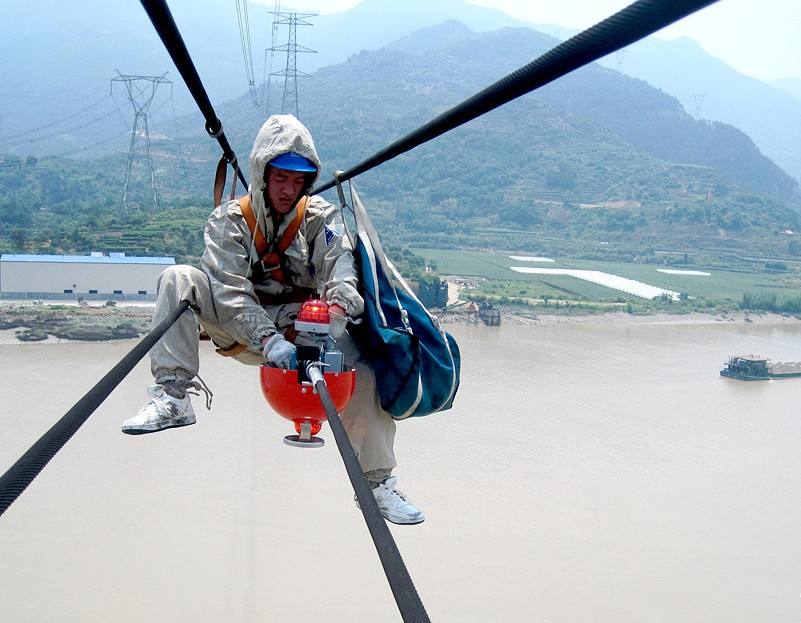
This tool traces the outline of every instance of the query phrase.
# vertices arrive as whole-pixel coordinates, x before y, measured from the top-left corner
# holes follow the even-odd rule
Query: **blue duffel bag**
[[[385,255],[376,231],[355,190],[351,185],[352,208],[355,216],[356,234],[353,238],[353,253],[359,275],[359,290],[365,301],[365,309],[361,324],[349,326],[349,330],[365,357],[375,369],[377,389],[382,408],[396,419],[428,415],[451,407],[459,385],[460,373],[460,353],[456,342],[452,336],[442,329],[437,318],[433,316],[419,300],[391,262]]]

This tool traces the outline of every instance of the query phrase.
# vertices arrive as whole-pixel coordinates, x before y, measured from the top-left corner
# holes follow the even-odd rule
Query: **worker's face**
[[[305,186],[305,173],[290,171],[276,168],[268,167],[267,189],[268,197],[270,206],[280,214],[285,214],[291,211]]]

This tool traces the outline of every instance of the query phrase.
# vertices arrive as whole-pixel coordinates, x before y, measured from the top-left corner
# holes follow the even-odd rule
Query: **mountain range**
[[[151,108],[151,130],[157,134],[175,136],[175,114],[194,113],[194,106],[138,1],[84,0],[61,12],[54,0],[46,0],[35,5],[12,4],[4,8],[4,36],[0,41],[6,84],[21,85],[13,90],[6,87],[0,99],[0,150],[24,156],[58,154],[78,156],[107,153],[126,148],[132,124],[131,107],[120,84],[111,89],[109,80],[119,71],[125,74],[162,75],[175,81],[171,101],[166,88],[161,90]],[[797,179],[801,179],[801,102],[792,96],[792,80],[771,86],[741,75],[688,40],[665,41],[649,38],[606,60],[607,65],[644,80],[677,98],[692,115],[733,125],[751,136],[762,152]],[[467,4],[464,0],[410,1],[366,0],[347,12],[314,17],[314,27],[300,27],[297,40],[319,53],[300,55],[299,68],[308,72],[340,62],[364,49],[379,49],[412,32],[456,18],[473,31],[484,32],[512,26],[524,26],[564,39],[574,32],[556,25],[524,23],[494,9]],[[174,0],[169,4],[213,103],[218,105],[245,92],[247,87],[234,6],[214,0]],[[256,77],[261,78],[263,50],[269,46],[270,6],[250,3],[249,8]],[[274,70],[284,62],[276,56]],[[71,118],[62,124],[54,123],[65,116]]]
[[[722,121],[738,128],[750,136],[764,154],[769,157],[797,180],[801,180],[801,101],[786,91],[799,82],[791,79],[774,86],[742,74],[718,59],[705,53],[699,45],[690,39],[684,38],[670,41],[648,38],[627,48],[622,56],[607,58],[605,64],[631,76],[639,78],[677,98],[688,112],[699,118]]]
[[[482,117],[360,177],[357,182],[383,232],[394,241],[444,245],[541,250],[544,241],[565,240],[573,250],[585,244],[597,249],[611,243],[632,253],[687,244],[700,248],[767,250],[775,254],[795,254],[788,232],[801,228],[797,183],[756,149],[750,138],[732,126],[692,118],[675,99],[644,82],[593,64]],[[477,33],[453,20],[418,32],[379,50],[358,53],[341,63],[325,67],[300,85],[301,119],[311,128],[328,177],[336,167],[344,170],[554,45],[553,37],[524,27]],[[176,120],[177,136],[151,139],[164,209],[147,222],[119,220],[119,194],[126,163],[123,155],[73,164],[33,160],[0,169],[0,234],[11,237],[11,228],[29,225],[47,235],[28,247],[38,251],[57,240],[61,251],[100,235],[93,246],[138,252],[176,253],[164,237],[156,244],[127,231],[171,232],[168,241],[186,253],[203,243],[196,236],[205,213],[218,149],[201,128],[196,115]],[[216,107],[233,146],[244,161],[262,116],[245,93]],[[141,207],[148,205],[147,171],[140,166],[134,177]],[[181,229],[173,231],[168,224],[181,217]],[[42,206],[39,211],[19,210],[20,206]]]

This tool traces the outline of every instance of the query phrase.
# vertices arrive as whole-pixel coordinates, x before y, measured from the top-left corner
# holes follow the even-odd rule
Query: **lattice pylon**
[[[111,79],[112,87],[115,82],[122,82],[125,86],[128,97],[134,111],[134,120],[126,167],[126,171],[122,195],[122,208],[125,213],[129,211],[128,196],[137,137],[142,130],[144,133],[147,165],[149,170],[153,203],[153,210],[157,211],[159,207],[151,149],[148,118],[148,110],[155,96],[159,86],[165,84],[173,85],[172,81],[165,79],[166,73],[159,76],[123,75],[117,69],[117,76]]]
[[[288,25],[288,37],[287,44],[280,46],[273,46],[267,51],[274,52],[286,52],[286,64],[284,70],[270,73],[268,76],[284,77],[284,87],[281,108],[281,113],[291,112],[299,119],[299,106],[297,84],[297,77],[310,77],[310,75],[297,69],[297,53],[316,53],[316,51],[301,45],[297,44],[297,26],[301,25],[312,26],[308,19],[318,14],[274,11],[275,18],[273,26],[274,30],[280,25]]]

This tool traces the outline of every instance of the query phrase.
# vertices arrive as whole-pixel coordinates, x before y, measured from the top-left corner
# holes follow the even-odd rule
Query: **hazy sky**
[[[789,77],[801,79],[801,0],[721,0],[717,3],[660,32],[659,36],[665,38],[689,37],[695,40],[709,53],[723,60],[743,73],[765,80]],[[470,3],[497,8],[516,18],[541,23],[548,23],[577,28],[586,28],[630,4],[628,0],[469,0]],[[290,0],[281,4],[322,13],[340,12],[359,4],[362,0]]]

